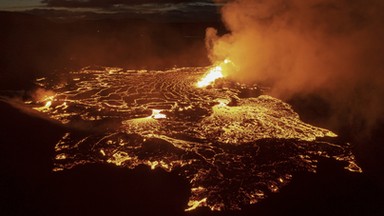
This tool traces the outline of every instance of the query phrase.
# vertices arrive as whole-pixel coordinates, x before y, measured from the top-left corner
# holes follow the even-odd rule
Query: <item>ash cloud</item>
[[[288,100],[298,95],[318,94],[331,106],[333,114],[328,121],[339,124],[334,128],[352,126],[361,130],[369,130],[383,115],[384,111],[382,99],[384,92],[384,62],[382,58],[384,51],[384,44],[382,40],[384,33],[383,25],[384,21],[384,2],[380,0],[255,0],[234,0],[227,3],[222,9],[222,19],[230,33],[219,36],[214,29],[207,29],[206,43],[208,48],[211,61],[217,61],[229,57],[238,67],[238,71],[230,73],[229,76],[240,81],[264,83],[272,86],[270,94]]]

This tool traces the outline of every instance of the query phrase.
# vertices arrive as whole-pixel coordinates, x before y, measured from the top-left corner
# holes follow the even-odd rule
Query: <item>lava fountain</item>
[[[225,74],[225,70],[228,70],[229,66],[231,66],[233,67],[234,65],[232,61],[228,59],[225,59],[224,61],[209,69],[207,73],[197,82],[196,86],[199,88],[201,88],[206,87],[210,85],[216,80],[220,78],[224,78],[226,73]]]

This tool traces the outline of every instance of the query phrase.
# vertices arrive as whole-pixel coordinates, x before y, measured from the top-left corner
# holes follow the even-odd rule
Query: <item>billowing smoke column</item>
[[[230,33],[219,36],[215,29],[207,29],[206,43],[211,61],[216,62],[227,58],[234,62],[239,69],[235,72],[228,72],[229,76],[240,81],[262,83],[272,86],[270,94],[284,99],[288,99],[295,95],[320,94],[325,98],[332,108],[334,113],[343,113],[346,121],[354,122],[357,117],[362,120],[366,126],[375,122],[376,119],[383,115],[383,103],[381,98],[384,94],[384,77],[383,73],[384,63],[384,27],[384,1],[380,0],[233,0],[226,3],[222,8],[222,19]]]

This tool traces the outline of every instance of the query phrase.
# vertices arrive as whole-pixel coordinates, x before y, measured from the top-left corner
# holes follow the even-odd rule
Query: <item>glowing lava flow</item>
[[[198,88],[202,88],[208,86],[216,80],[224,77],[223,70],[223,69],[227,64],[231,63],[233,64],[229,59],[225,59],[223,62],[216,66],[210,69],[208,72],[196,85]]]
[[[131,70],[89,67],[69,73],[65,82],[58,75],[57,80],[41,79],[35,81],[42,89],[34,94],[34,101],[26,101],[22,109],[32,108],[62,123],[67,132],[55,145],[55,156],[53,171],[68,170],[80,165],[94,163],[106,163],[130,169],[144,165],[153,170],[159,169],[176,174],[189,183],[191,188],[188,202],[185,211],[192,211],[197,208],[204,207],[213,211],[230,210],[239,210],[244,206],[257,203],[286,186],[297,173],[307,172],[316,173],[320,159],[332,160],[352,172],[362,172],[351,151],[351,146],[336,139],[336,135],[331,131],[302,122],[299,116],[290,105],[276,98],[262,94],[243,98],[241,90],[243,85],[225,80],[221,86],[213,85],[211,89],[202,88],[213,84],[217,77],[225,77],[240,68],[227,59],[208,68],[176,68],[164,71]],[[254,90],[244,85],[245,92]]]
[[[156,119],[165,119],[166,117],[166,115],[161,113],[162,110],[154,109],[152,111],[152,115],[149,117]]]

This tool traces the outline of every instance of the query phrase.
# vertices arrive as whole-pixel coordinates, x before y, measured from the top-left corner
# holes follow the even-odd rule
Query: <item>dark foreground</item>
[[[318,173],[297,175],[293,178],[292,182],[275,194],[255,205],[245,207],[242,211],[228,212],[211,212],[207,209],[200,209],[190,212],[184,213],[188,199],[190,187],[182,178],[172,173],[168,173],[159,169],[152,171],[149,167],[141,166],[133,170],[107,165],[98,164],[79,166],[71,170],[60,172],[52,172],[52,161],[54,150],[52,145],[62,136],[64,129],[47,121],[26,115],[2,102],[0,108],[2,122],[1,149],[1,188],[0,207],[1,215],[111,215],[115,214],[124,215],[383,215],[383,192],[379,183],[374,181],[369,175],[347,172],[339,165],[332,161],[324,161],[320,162]]]

